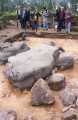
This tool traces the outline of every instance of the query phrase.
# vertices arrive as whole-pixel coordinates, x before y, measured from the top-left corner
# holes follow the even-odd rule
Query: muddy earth
[[[0,65],[0,111],[5,110],[12,110],[16,111],[18,119],[16,120],[23,120],[23,116],[27,114],[27,113],[30,114],[30,113],[36,118],[34,119],[41,120],[39,119],[44,120],[61,120],[61,114],[63,110],[64,107],[59,97],[60,92],[53,92],[53,94],[55,97],[56,101],[54,105],[46,106],[40,106],[35,107],[31,105],[31,93],[25,90],[23,91],[18,90],[20,89],[15,89],[11,84],[5,77],[3,73],[3,72],[5,68],[5,66],[4,65]],[[46,44],[50,42],[51,41],[55,42],[56,45],[59,46],[63,47],[66,51],[71,53],[74,56],[75,62],[74,68],[69,69],[64,71],[59,71],[59,72],[64,74],[66,78],[67,86],[68,87],[73,89],[74,86],[78,84],[75,83],[78,83],[78,41],[73,39],[74,40],[70,39],[60,39],[44,38],[28,37],[26,39],[26,44],[31,47],[31,48],[36,46],[40,43],[46,43]]]

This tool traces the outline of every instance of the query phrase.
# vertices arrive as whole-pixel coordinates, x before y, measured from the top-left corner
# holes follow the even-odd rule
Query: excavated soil
[[[59,94],[59,92],[52,92],[56,99],[56,103],[53,105],[49,106],[45,106],[35,107],[31,106],[31,93],[25,90],[23,91],[21,91],[17,89],[13,88],[13,87],[9,82],[4,76],[3,71],[5,68],[5,66],[0,66],[0,110],[14,110],[16,111],[18,116],[18,120],[22,120],[22,118],[23,114],[30,113],[32,113],[34,117],[38,120],[60,120],[60,116],[63,108],[63,106],[58,96]],[[40,43],[47,43],[51,41],[53,41],[57,44],[56,45],[63,47],[67,52],[71,52],[73,55],[75,60],[75,64],[74,68],[64,71],[61,72],[64,73],[65,77],[66,77],[67,85],[67,86],[71,87],[77,82],[78,76],[78,41],[73,39],[74,40],[68,39],[52,39],[42,38],[28,37],[25,39],[27,39],[26,43],[31,47],[35,47],[36,46]]]

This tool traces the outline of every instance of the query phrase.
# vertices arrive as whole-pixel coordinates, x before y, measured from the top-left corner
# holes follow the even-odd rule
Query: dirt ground
[[[5,66],[0,66],[0,110],[14,110],[16,111],[18,116],[18,120],[22,120],[22,116],[26,114],[27,113],[32,113],[34,117],[38,120],[60,120],[60,116],[63,108],[63,106],[58,96],[59,96],[59,92],[53,92],[51,93],[55,96],[56,100],[56,103],[53,105],[49,106],[45,106],[35,107],[31,106],[31,93],[25,90],[22,93],[20,90],[13,88],[13,87],[5,77],[3,73],[3,71],[5,68]],[[75,64],[74,68],[64,71],[63,72],[66,78],[67,84],[68,85],[71,87],[77,82],[78,76],[78,41],[73,39],[74,40],[68,39],[54,39],[40,38],[28,37],[26,38],[26,42],[30,47],[34,47],[36,46],[40,43],[49,43],[47,42],[53,41],[58,45],[56,46],[60,46],[62,47],[68,52],[72,53],[75,59]]]

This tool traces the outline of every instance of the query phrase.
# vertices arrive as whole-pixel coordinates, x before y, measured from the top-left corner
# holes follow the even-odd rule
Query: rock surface
[[[78,120],[78,119],[77,115],[76,110],[71,108],[71,109],[65,112],[64,112],[63,116],[63,120]]]
[[[31,90],[32,98],[32,105],[38,106],[39,105],[49,105],[54,103],[55,101],[55,100],[49,87],[47,83],[47,82],[42,79],[39,79],[35,84]]]
[[[61,92],[60,97],[64,106],[67,106],[72,105],[76,103],[77,98],[73,92],[67,88],[65,90]]]
[[[74,66],[74,59],[72,55],[68,53],[64,52],[62,53],[61,53],[58,59],[56,67],[57,66],[59,69],[64,70],[70,68]]]
[[[24,42],[17,42],[11,43],[5,42],[7,43],[1,43],[0,46],[0,64],[4,64],[4,63],[8,62],[8,58],[11,56],[13,56],[19,53],[26,51],[30,49]]]
[[[24,113],[22,119],[23,120],[35,120],[32,114],[30,113]]]
[[[77,97],[76,105],[78,108],[78,99]]]
[[[63,74],[59,73],[54,73],[53,75],[49,77],[48,82],[49,85],[52,90],[60,90],[64,88],[65,88],[66,83],[65,82],[65,76]]]
[[[56,46],[55,42],[51,41],[49,42],[44,43],[48,45],[51,46]]]
[[[12,111],[2,111],[4,112],[0,112],[0,120],[17,120],[17,117],[16,112]]]
[[[36,80],[40,78],[44,78],[50,75],[52,71],[53,70],[56,63],[57,58],[59,54],[58,48],[56,47],[49,46],[41,44],[40,46],[39,44],[39,46],[28,51],[9,58],[8,63],[5,70],[5,74],[9,80],[11,80],[14,86],[19,88],[21,89],[28,88],[26,89],[31,88],[32,88],[33,85],[35,81]]]

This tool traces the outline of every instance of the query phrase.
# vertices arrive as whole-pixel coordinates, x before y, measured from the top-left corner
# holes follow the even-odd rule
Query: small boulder
[[[2,111],[4,112],[0,112],[0,120],[17,120],[17,116],[15,111]]]
[[[73,92],[67,88],[65,90],[61,92],[60,97],[64,106],[67,106],[72,105],[76,103],[77,98]]]
[[[78,120],[76,110],[75,110],[71,108],[72,109],[70,109],[67,111],[63,113],[63,120]]]
[[[68,53],[64,52],[62,53],[61,53],[57,61],[57,65],[56,66],[58,69],[65,70],[70,68],[74,66],[74,59],[72,55]]]
[[[52,90],[60,90],[64,88],[65,88],[66,83],[65,82],[65,76],[62,74],[58,73],[54,73],[53,75],[49,77],[48,82],[49,85]]]
[[[39,79],[32,88],[31,90],[32,98],[32,105],[38,106],[39,105],[49,105],[54,103],[55,101],[55,100],[49,87],[47,83],[47,82],[42,79]]]

